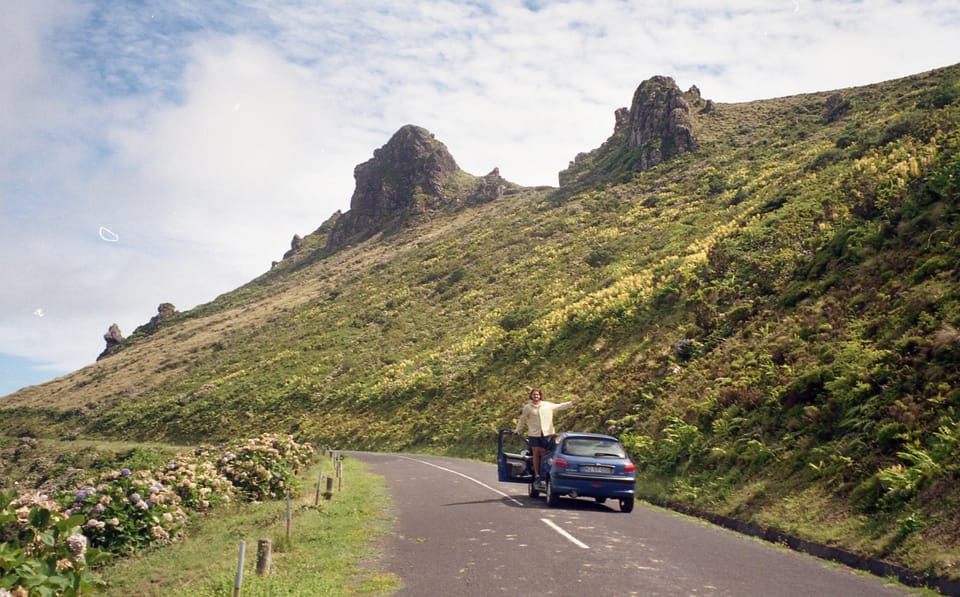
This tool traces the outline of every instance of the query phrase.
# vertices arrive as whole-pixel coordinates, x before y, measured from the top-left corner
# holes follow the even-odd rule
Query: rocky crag
[[[407,124],[397,131],[385,145],[375,151],[371,159],[355,167],[354,174],[356,185],[348,212],[334,214],[327,239],[326,248],[332,251],[365,240],[378,233],[395,232],[437,212],[456,207],[495,200],[503,195],[507,189],[517,186],[501,178],[497,169],[482,177],[475,177],[461,170],[445,145],[424,128]]]
[[[132,336],[139,336],[151,334],[157,330],[163,321],[179,313],[175,306],[171,303],[165,302],[159,305],[157,314],[152,317],[147,323],[137,327]],[[116,353],[122,349],[126,340],[123,336],[118,325],[114,323],[109,328],[104,338],[106,344],[105,348],[97,358],[98,361],[104,358]]]
[[[691,101],[698,104],[702,101],[699,90],[695,86],[685,93],[680,90],[672,78],[663,76],[654,76],[640,84],[636,90],[629,108],[624,107],[616,110],[614,132],[601,147],[591,152],[579,154],[559,176],[560,185],[564,186],[577,181],[590,178],[590,174],[598,170],[607,175],[621,169],[630,172],[648,170],[667,160],[684,153],[698,150],[698,143],[694,133],[691,115]],[[713,102],[707,102],[708,110],[713,111]]]

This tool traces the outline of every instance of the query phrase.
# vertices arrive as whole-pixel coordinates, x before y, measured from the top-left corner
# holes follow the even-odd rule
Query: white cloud
[[[344,133],[343,112],[303,68],[282,60],[268,47],[243,39],[234,38],[214,43],[202,43],[190,50],[193,57],[186,71],[184,103],[162,107],[152,112],[143,123],[124,122],[110,132],[126,175],[118,181],[109,171],[97,183],[112,193],[130,193],[127,216],[156,227],[158,218],[168,238],[196,239],[219,247],[236,241],[236,229],[260,230],[259,238],[273,238],[275,252],[277,234],[288,239],[295,230],[277,231],[275,227],[324,218],[347,202],[352,190],[351,175],[354,162],[369,151],[370,139],[350,140]],[[240,250],[265,249],[257,240]]]
[[[346,209],[353,189],[352,171],[404,123],[424,125],[445,143],[463,168],[480,175],[497,165],[505,177],[523,184],[556,184],[556,174],[579,152],[595,148],[613,131],[613,110],[627,104],[640,81],[657,74],[672,76],[683,89],[696,84],[705,96],[725,103],[871,83],[953,63],[960,8],[952,1],[751,0],[720,5],[690,0],[524,2],[515,1],[385,0],[304,2],[276,0],[120,3],[38,0],[6,6],[0,33],[0,203],[0,264],[9,283],[0,289],[0,352],[30,358],[64,371],[90,362],[103,347],[101,336],[113,321],[126,333],[149,319],[164,300],[184,309],[209,300],[265,271],[287,248],[291,235],[311,232],[336,209]],[[116,243],[100,238],[101,226],[118,235]]]

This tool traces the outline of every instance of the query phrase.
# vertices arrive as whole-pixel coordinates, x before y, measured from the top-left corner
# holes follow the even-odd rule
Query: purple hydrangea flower
[[[85,536],[81,534],[75,534],[68,537],[66,541],[69,550],[74,559],[77,559],[85,553],[87,546],[87,540]]]
[[[125,468],[120,471],[120,476],[123,477],[127,477],[131,475],[131,473],[130,469],[126,468]]]

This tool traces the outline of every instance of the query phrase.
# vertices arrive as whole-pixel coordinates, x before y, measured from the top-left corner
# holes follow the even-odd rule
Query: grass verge
[[[247,504],[224,508],[196,521],[183,543],[117,562],[103,570],[102,577],[108,584],[106,595],[127,596],[228,596],[233,594],[240,542],[246,543],[242,588],[243,597],[270,596],[386,596],[400,587],[400,577],[377,569],[372,562],[379,553],[383,538],[393,521],[387,510],[388,496],[382,478],[367,472],[364,464],[345,456],[341,489],[334,489],[333,498],[314,506],[316,480],[322,467],[326,476],[334,467],[326,457],[304,473],[301,480],[305,489],[302,496],[293,500],[290,542],[286,540],[286,504],[282,501]],[[273,555],[270,575],[256,575],[257,541],[269,538],[273,544]]]

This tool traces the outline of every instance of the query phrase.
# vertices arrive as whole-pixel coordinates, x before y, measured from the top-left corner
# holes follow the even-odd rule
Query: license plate
[[[613,467],[596,465],[583,465],[579,468],[581,472],[594,473],[600,473],[609,474],[613,472]]]

